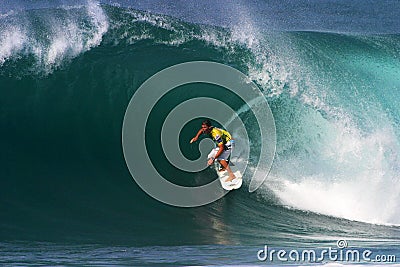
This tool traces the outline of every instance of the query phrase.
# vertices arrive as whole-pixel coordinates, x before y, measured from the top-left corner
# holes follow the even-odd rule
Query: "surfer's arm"
[[[215,156],[214,160],[218,158],[219,158],[219,156],[223,153],[225,148],[224,149],[224,145],[222,142],[218,144],[219,149],[216,155]]]
[[[204,132],[202,131],[204,130],[200,129],[194,138],[191,139],[190,143],[196,142],[201,134]]]
[[[224,145],[222,142],[218,144],[219,149],[215,156],[209,159],[207,163],[208,165],[212,165],[217,158],[223,153],[224,149]]]

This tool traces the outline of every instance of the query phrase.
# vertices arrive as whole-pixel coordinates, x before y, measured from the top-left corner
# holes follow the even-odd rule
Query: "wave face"
[[[0,16],[0,124],[1,128],[0,209],[2,216],[0,224],[0,238],[8,240],[82,240],[100,242],[170,245],[195,244],[262,244],[266,238],[272,244],[324,242],[342,237],[370,242],[387,241],[399,242],[400,234],[400,214],[397,206],[400,200],[399,174],[400,64],[400,34],[345,33],[300,31],[261,31],[249,20],[232,29],[223,22],[208,25],[180,20],[172,17],[124,7],[104,5],[89,1],[82,4],[24,10],[7,10]],[[172,65],[193,60],[209,60],[223,63],[241,70],[257,83],[271,106],[277,129],[277,148],[276,157],[267,181],[256,193],[250,194],[243,190],[233,192],[224,198],[207,206],[193,209],[182,209],[166,206],[148,197],[133,181],[126,167],[121,147],[121,126],[128,102],[139,86],[154,73]],[[213,172],[207,170],[195,175],[176,173],[175,182],[187,185],[203,184],[213,179]],[[180,99],[194,97],[177,92],[158,105],[160,111],[174,108]],[[152,118],[153,128],[161,127],[163,116]],[[184,127],[183,138],[189,139],[193,128]],[[156,140],[150,147],[155,154],[161,150]],[[252,136],[252,146],[256,147],[264,141]],[[246,117],[247,108],[238,106],[237,111]],[[189,157],[198,157],[198,151],[185,151]],[[161,167],[170,168],[160,156]]]

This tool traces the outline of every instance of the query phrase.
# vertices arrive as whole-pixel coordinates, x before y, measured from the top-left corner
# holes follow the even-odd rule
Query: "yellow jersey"
[[[211,138],[215,141],[217,145],[220,145],[222,142],[225,146],[226,143],[232,139],[232,138],[229,132],[223,129],[218,128],[214,127],[213,127],[210,133]]]

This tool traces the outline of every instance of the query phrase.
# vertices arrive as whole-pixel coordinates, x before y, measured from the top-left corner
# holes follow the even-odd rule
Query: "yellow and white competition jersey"
[[[230,142],[232,138],[229,132],[223,129],[222,129],[214,127],[213,128],[210,133],[210,134],[212,138],[216,143],[218,146],[221,142],[222,143],[225,145],[229,142]]]

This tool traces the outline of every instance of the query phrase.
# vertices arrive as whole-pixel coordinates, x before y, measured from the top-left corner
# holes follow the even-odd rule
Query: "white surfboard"
[[[220,165],[217,161],[214,161],[214,167],[219,177],[220,182],[223,189],[228,190],[239,189],[241,186],[243,181],[241,172],[240,172],[231,161],[229,165],[236,178],[234,180],[227,182],[226,181],[229,177],[229,175],[227,171],[219,171]],[[219,148],[214,148],[210,153],[208,156],[208,159],[215,157]]]
[[[226,182],[226,181],[229,177],[229,175],[227,171],[218,171],[218,166],[216,169],[218,174],[221,185],[222,185],[223,189],[228,190],[239,189],[241,186],[243,181],[241,172],[239,170],[237,171],[231,170],[234,171],[234,175],[237,177],[235,179],[229,182]]]

